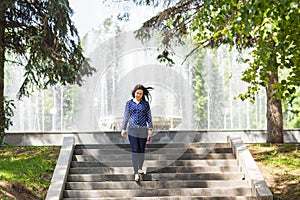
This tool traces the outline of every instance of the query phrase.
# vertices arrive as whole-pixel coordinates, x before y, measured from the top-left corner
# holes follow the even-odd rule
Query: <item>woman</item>
[[[126,129],[128,123],[128,136],[131,148],[132,154],[132,160],[135,177],[135,181],[139,182],[139,174],[143,174],[142,169],[145,157],[145,149],[147,138],[150,138],[152,134],[152,127],[153,129],[151,112],[149,102],[148,104],[149,97],[151,97],[149,90],[154,89],[151,87],[145,87],[139,84],[140,85],[136,85],[132,92],[133,99],[128,100],[126,103],[122,125],[121,137],[126,138]]]

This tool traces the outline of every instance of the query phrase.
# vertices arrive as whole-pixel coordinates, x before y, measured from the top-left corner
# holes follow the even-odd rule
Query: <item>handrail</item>
[[[70,162],[71,162],[74,149],[75,141],[74,137],[64,137],[63,139],[63,143],[61,148],[56,166],[51,180],[51,184],[50,185],[46,196],[46,200],[59,200],[62,198],[65,185],[70,166]]]
[[[228,136],[227,138],[232,148],[234,154],[235,154],[242,171],[245,172],[246,180],[249,180],[252,188],[252,192],[255,197],[259,200],[273,200],[273,195],[266,183],[258,167],[255,162],[255,161],[250,152],[242,140],[241,137],[234,137]]]

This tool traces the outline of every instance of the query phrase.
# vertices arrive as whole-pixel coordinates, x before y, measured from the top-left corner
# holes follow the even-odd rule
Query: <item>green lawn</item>
[[[51,179],[57,160],[60,147],[0,147],[0,179],[2,183],[0,191],[0,199],[10,199],[9,196],[14,196],[13,192],[14,193],[19,191],[17,190],[23,190],[29,193],[30,192],[39,199],[43,198],[50,184]],[[8,188],[4,189],[6,185]]]
[[[250,145],[248,147],[261,171],[267,183],[274,195],[274,200],[299,200],[300,198],[300,144],[256,144]]]

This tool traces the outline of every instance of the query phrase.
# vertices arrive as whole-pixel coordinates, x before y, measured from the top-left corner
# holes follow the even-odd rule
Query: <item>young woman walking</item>
[[[128,125],[128,136],[131,148],[132,154],[132,159],[135,181],[140,181],[139,174],[143,174],[142,169],[145,157],[145,150],[147,139],[151,137],[152,133],[152,129],[153,127],[150,106],[148,101],[151,96],[149,91],[153,89],[152,87],[145,87],[139,84],[135,86],[135,87],[132,91],[132,96],[133,98],[127,101],[125,107],[124,115],[122,125],[121,137],[126,138],[126,129]]]

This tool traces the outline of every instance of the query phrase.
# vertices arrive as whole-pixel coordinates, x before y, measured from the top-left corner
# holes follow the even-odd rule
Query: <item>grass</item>
[[[26,190],[32,193],[39,198],[42,198],[47,190],[50,184],[51,179],[57,160],[60,147],[38,147],[34,146],[28,147],[6,147],[0,147],[0,180],[5,183],[10,183],[12,188],[10,189],[21,190]],[[6,199],[4,189],[1,186],[0,190],[0,199]]]
[[[296,200],[300,199],[300,154],[299,147],[300,149],[300,144],[256,144],[250,145],[248,147],[261,171],[267,183],[274,195],[274,199],[291,200]]]

